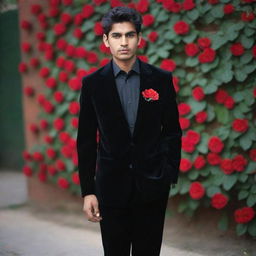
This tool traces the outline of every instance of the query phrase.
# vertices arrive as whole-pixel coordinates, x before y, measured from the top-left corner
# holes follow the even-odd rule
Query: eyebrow
[[[111,35],[119,35],[123,34],[118,32],[115,32],[111,33]],[[130,32],[125,33],[125,35],[137,33],[134,31],[128,31]]]

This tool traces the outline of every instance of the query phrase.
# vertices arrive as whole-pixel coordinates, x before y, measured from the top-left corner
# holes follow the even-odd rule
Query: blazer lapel
[[[146,104],[146,102],[143,97],[142,95],[142,91],[153,87],[152,85],[153,81],[152,72],[150,68],[143,62],[139,59],[140,69],[140,81],[139,100],[138,105],[135,125],[133,135],[131,134],[127,120],[124,112],[122,106],[121,102],[117,88],[113,71],[112,64],[112,60],[107,64],[106,64],[101,73],[103,77],[103,84],[105,85],[106,93],[107,94],[112,98],[111,104],[113,107],[113,111],[115,111],[115,115],[117,115],[124,124],[125,128],[129,134],[131,138],[135,137],[139,129],[140,123],[142,122],[143,118],[143,114],[144,104]]]

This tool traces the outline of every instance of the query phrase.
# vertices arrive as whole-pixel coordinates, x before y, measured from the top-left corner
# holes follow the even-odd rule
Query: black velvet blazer
[[[148,201],[155,199],[172,184],[177,183],[181,156],[181,141],[182,131],[180,127],[176,98],[176,93],[172,81],[172,73],[139,60],[141,73],[140,78],[140,94],[136,121],[133,136],[131,133],[121,103],[115,82],[111,60],[109,63],[83,78],[81,92],[79,100],[80,104],[79,123],[77,137],[78,167],[82,197],[89,194],[95,194],[100,202],[105,205],[124,206],[126,205],[132,192],[132,183],[135,179],[141,198]],[[146,89],[154,89],[159,95],[159,100],[148,101],[143,97],[142,92]],[[99,142],[97,145],[96,134],[98,128],[99,134]]]

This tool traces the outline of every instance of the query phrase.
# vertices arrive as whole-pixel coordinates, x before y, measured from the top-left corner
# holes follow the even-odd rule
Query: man
[[[136,51],[141,39],[141,16],[133,9],[126,7],[115,7],[103,16],[102,23],[104,31],[103,38],[106,47],[110,48],[112,58],[109,63],[83,78],[80,99],[80,110],[77,143],[81,194],[84,199],[84,210],[88,220],[94,222],[100,222],[102,240],[105,256],[129,256],[132,245],[132,256],[155,256],[160,255],[165,213],[171,184],[177,184],[181,150],[181,139],[182,133],[179,122],[175,91],[173,86],[171,73],[149,64],[141,61],[136,55]],[[96,140],[97,128],[99,132],[99,144]]]

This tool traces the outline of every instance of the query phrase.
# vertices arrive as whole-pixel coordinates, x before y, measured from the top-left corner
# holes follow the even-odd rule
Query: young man
[[[104,31],[103,40],[106,46],[110,48],[112,58],[109,63],[83,78],[80,99],[80,110],[77,143],[81,194],[84,199],[84,210],[88,220],[94,222],[100,222],[102,240],[105,256],[129,256],[132,245],[132,256],[160,256],[165,214],[171,184],[177,183],[180,160],[182,131],[180,127],[176,99],[176,93],[173,86],[171,73],[141,61],[136,55],[136,51],[141,39],[141,16],[133,9],[126,7],[115,7],[105,14],[102,20]],[[98,128],[99,134],[99,142],[97,145],[96,134]]]

